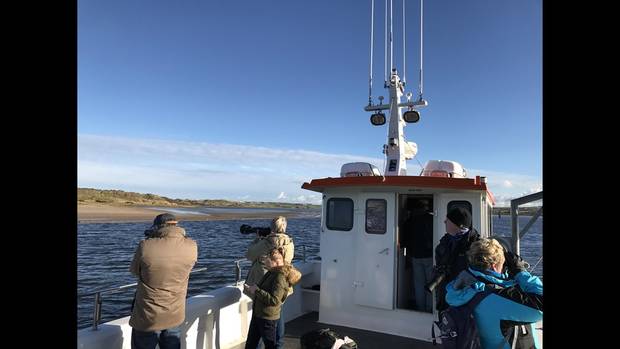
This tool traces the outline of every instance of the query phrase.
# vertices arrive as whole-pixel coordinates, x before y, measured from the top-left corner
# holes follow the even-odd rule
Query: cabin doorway
[[[432,313],[433,304],[432,295],[424,289],[424,285],[429,282],[433,266],[433,233],[434,229],[433,200],[433,195],[414,195],[405,194],[399,195],[398,206],[399,227],[398,232],[397,295],[397,308]]]

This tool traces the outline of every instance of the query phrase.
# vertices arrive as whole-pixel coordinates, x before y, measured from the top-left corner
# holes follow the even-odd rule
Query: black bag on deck
[[[450,306],[445,310],[440,312],[439,317],[439,321],[434,322],[432,329],[432,344],[436,346],[435,325],[439,328],[443,349],[477,349],[481,348],[476,322],[473,315],[474,308],[487,296],[493,292],[488,291],[477,293],[468,303],[457,307]]]
[[[322,329],[313,330],[302,335],[300,338],[301,349],[331,349],[335,342],[339,339],[344,339],[338,333],[328,328]],[[355,342],[350,342],[352,343],[347,343],[340,346],[340,349],[357,349],[357,346]]]
[[[531,331],[530,323],[520,322],[505,320],[500,320],[500,328],[502,333],[510,345],[512,349],[530,349],[535,348],[534,334]]]

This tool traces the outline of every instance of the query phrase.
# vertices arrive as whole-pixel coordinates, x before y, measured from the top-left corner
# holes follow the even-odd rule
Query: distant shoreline
[[[222,212],[205,214],[203,213],[178,213],[178,207],[171,207],[167,211],[167,207],[145,206],[122,206],[99,204],[85,204],[79,203],[77,211],[79,224],[86,223],[102,223],[125,222],[151,222],[158,214],[166,212],[173,213],[179,221],[201,221],[224,220],[259,219],[269,219],[279,215],[292,218],[299,216],[298,211],[284,210],[280,211],[273,209],[268,212]]]

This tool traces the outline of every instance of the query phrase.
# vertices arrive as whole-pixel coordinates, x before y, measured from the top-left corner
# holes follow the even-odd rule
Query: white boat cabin
[[[422,200],[426,201],[428,210],[433,216],[433,252],[445,232],[445,218],[448,211],[455,206],[466,207],[472,214],[472,226],[485,238],[492,232],[491,217],[494,200],[487,187],[485,177],[461,178],[464,172],[457,162],[428,161],[422,176],[379,176],[362,172],[358,175],[343,170],[347,175],[339,178],[314,179],[309,183],[304,183],[302,188],[323,193],[320,240],[321,265],[319,321],[325,323],[346,326],[407,337],[428,340],[433,319],[437,318],[436,314],[416,309],[414,301],[413,274],[411,267],[406,261],[407,251],[402,242],[406,234],[413,233],[402,228],[412,202]]]

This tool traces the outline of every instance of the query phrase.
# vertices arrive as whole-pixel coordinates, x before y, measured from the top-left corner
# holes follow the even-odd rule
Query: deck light
[[[385,124],[386,121],[385,114],[381,113],[376,113],[371,115],[370,120],[373,126],[379,126]]]
[[[410,123],[416,123],[418,122],[420,118],[420,114],[418,111],[414,110],[409,110],[403,114],[403,118],[405,122]]]

